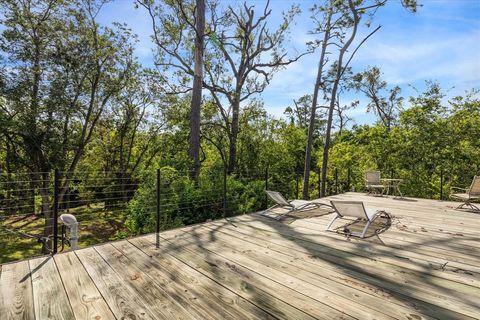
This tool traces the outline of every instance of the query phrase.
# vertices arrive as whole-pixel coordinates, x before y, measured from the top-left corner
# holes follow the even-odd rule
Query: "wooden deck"
[[[150,235],[111,243],[62,254],[2,265],[0,277],[0,319],[263,319],[267,318],[298,319],[455,319],[480,318],[480,214],[453,210],[454,203],[420,199],[400,200],[367,196],[357,193],[348,193],[330,198],[365,201],[366,205],[385,209],[394,216],[392,227],[379,235],[361,241],[323,230],[331,215],[319,216],[320,211],[311,211],[307,214],[317,216],[280,222],[254,215],[247,215],[174,230],[162,233],[160,250],[155,248],[155,235]]]

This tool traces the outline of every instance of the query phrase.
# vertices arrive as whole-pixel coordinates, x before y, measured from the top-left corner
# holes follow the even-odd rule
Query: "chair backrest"
[[[471,186],[470,186],[468,191],[469,195],[473,196],[477,196],[480,195],[480,176],[474,176]]]
[[[365,180],[367,185],[377,185],[381,184],[381,172],[379,171],[369,171],[365,172]]]
[[[287,206],[291,207],[292,205],[285,199],[281,193],[274,191],[265,190],[265,191],[269,198],[273,201],[278,205],[283,206]]]
[[[331,203],[333,207],[340,216],[355,217],[365,219],[369,220],[363,203],[363,202],[359,201],[331,201]]]

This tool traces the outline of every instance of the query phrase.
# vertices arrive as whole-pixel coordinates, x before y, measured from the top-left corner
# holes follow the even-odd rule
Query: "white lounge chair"
[[[331,201],[332,206],[335,211],[335,215],[327,226],[325,230],[329,231],[334,221],[340,218],[349,217],[354,217],[358,219],[364,220],[367,222],[361,234],[350,233],[351,235],[358,236],[363,239],[369,227],[375,220],[377,218],[383,214],[386,214],[389,219],[391,217],[385,211],[374,208],[365,208],[363,202],[359,201]]]
[[[454,193],[450,194],[450,197],[459,200],[464,202],[455,209],[462,209],[466,206],[473,210],[480,211],[479,207],[471,203],[472,200],[480,200],[480,176],[474,176],[473,180],[469,188],[463,188],[453,187],[450,189],[454,190],[463,191],[459,193]]]
[[[267,195],[275,204],[275,205],[263,211],[261,215],[278,220],[284,216],[296,211],[306,210],[318,208],[322,206],[326,206],[330,208],[332,207],[329,204],[321,202],[321,200],[315,200],[311,201],[303,200],[295,200],[289,201],[280,193],[275,191],[265,190]],[[272,210],[276,208],[280,208],[286,211],[273,217],[267,214]]]
[[[368,194],[375,193],[373,194],[378,194],[378,190],[383,196],[384,189],[385,187],[381,180],[381,172],[379,171],[369,171],[365,172],[365,179],[366,187],[368,191]]]

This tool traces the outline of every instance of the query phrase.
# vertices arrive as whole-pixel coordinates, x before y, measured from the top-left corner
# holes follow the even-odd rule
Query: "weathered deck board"
[[[34,308],[33,301],[32,286],[28,261],[20,261],[22,262],[8,264],[1,266],[0,275],[0,315],[9,319],[34,319]]]
[[[443,291],[449,292],[456,292],[455,296],[448,295],[444,296],[445,301],[454,298],[458,298],[458,300],[468,300],[473,297],[477,299],[480,289],[469,286],[458,286],[457,282],[451,281],[436,277],[432,277],[428,274],[411,270],[401,267],[384,263],[369,259],[353,260],[355,255],[345,255],[337,256],[316,246],[308,242],[301,244],[296,241],[290,241],[280,236],[276,237],[270,236],[268,242],[265,242],[265,235],[252,228],[244,228],[242,225],[236,224],[233,230],[230,226],[225,224],[221,229],[222,233],[231,230],[234,235],[247,241],[251,241],[255,243],[265,243],[268,248],[289,256],[304,263],[312,263],[316,265],[316,269],[326,272],[330,270],[335,271],[339,271],[340,275],[333,276],[334,278],[343,280],[342,274],[354,274],[355,283],[365,277],[368,283],[377,283],[379,288],[385,289],[391,281],[392,283],[392,290],[399,290],[408,289],[405,294],[410,295],[416,292],[422,293],[429,297],[442,297]],[[347,279],[346,283],[350,283],[353,279]],[[389,282],[382,281],[387,278]],[[382,293],[383,289],[378,292]]]
[[[53,257],[40,257],[29,261],[30,271],[30,275],[32,279],[33,298],[35,313],[35,319],[63,319],[67,320],[71,319],[75,319],[73,312],[54,261]]]
[[[115,319],[114,316],[85,269],[74,252],[68,252],[68,253],[56,255],[54,258],[61,277],[76,319],[103,319],[101,320]]]
[[[284,287],[266,278],[256,275],[255,273],[234,264],[234,263],[215,254],[207,253],[201,250],[192,250],[185,246],[179,246],[174,251],[175,256],[183,262],[191,266],[220,285],[224,286],[238,295],[251,301],[256,305],[272,314],[275,317],[289,319],[333,319],[332,315],[337,313],[329,307],[324,305],[320,308],[318,304],[315,304],[315,300]],[[295,299],[296,303],[292,305],[288,299]],[[151,247],[153,242],[149,242],[146,246]],[[172,245],[176,247],[172,242],[166,245]]]
[[[167,254],[159,254],[158,250],[152,247],[150,243],[141,238],[136,238],[129,241],[118,242],[113,244],[127,256],[132,257],[140,268],[151,276],[151,278],[165,286],[166,290],[171,290],[179,295],[179,301],[194,310],[198,317],[206,319],[235,319],[254,318],[259,317],[264,318],[268,318],[269,314],[251,303],[212,281],[199,272]]]
[[[405,250],[405,248],[414,249],[416,253],[424,255],[427,260],[431,257],[434,259],[441,259],[456,263],[469,265],[472,270],[478,272],[480,269],[478,265],[480,258],[479,253],[474,250],[457,250],[451,247],[449,242],[438,241],[438,239],[419,238],[414,235],[405,236],[401,233],[395,231],[393,226],[387,233],[379,235],[384,244],[391,248],[396,248],[400,250]],[[304,230],[310,230],[313,232],[320,230],[329,222],[330,218],[325,216],[324,220],[320,217],[314,221],[312,220],[296,221],[295,226],[301,227]],[[351,231],[360,232],[363,228],[365,223],[357,223],[349,227],[353,230]]]
[[[155,236],[149,235],[57,255],[53,258],[41,258],[4,265],[0,270],[0,319],[120,319],[124,318],[147,319],[430,319],[480,319],[480,214],[455,210],[456,202],[419,199],[396,200],[390,197],[374,197],[354,192],[330,197],[330,199],[364,201],[366,206],[384,209],[394,216],[392,226],[381,234],[362,240],[323,230],[330,217],[320,211],[304,212],[301,219],[287,219],[281,222],[256,215],[246,215],[163,232],[160,249],[154,248]],[[349,227],[355,231],[363,226],[358,224]]]
[[[320,283],[310,272],[299,268],[278,262],[267,255],[265,250],[262,247],[261,259],[254,259],[258,256],[253,253],[253,249],[248,250],[248,245],[238,242],[236,238],[229,238],[224,241],[219,233],[215,234],[217,238],[215,242],[209,242],[209,233],[196,233],[197,241],[193,241],[187,237],[181,237],[173,238],[172,241],[178,244],[196,251],[203,250],[209,250],[213,255],[216,251],[221,256],[228,259],[234,263],[261,274],[276,282],[300,293],[303,293],[317,300],[317,303],[324,303],[331,307],[349,314],[355,314],[363,319],[372,318],[394,319],[387,314],[383,313],[378,310],[370,308],[368,303],[361,305],[342,295],[337,295],[328,287],[324,283]],[[240,253],[234,248],[244,248]],[[360,295],[356,298],[362,298]]]
[[[123,283],[129,285],[144,304],[159,318],[184,319],[193,318],[192,314],[188,313],[181,305],[177,303],[178,295],[171,296],[167,293],[147,275],[141,270],[128,258],[110,244],[95,247],[95,249],[118,275],[122,278]]]
[[[443,255],[435,255],[430,251],[422,246],[418,246],[412,251],[407,243],[389,238],[389,241],[385,240],[383,244],[363,240],[351,239],[355,242],[350,241],[340,243],[347,249],[356,249],[359,244],[364,244],[368,243],[368,254],[390,257],[398,257],[415,261],[422,266],[430,267],[430,265],[442,265],[448,261],[448,267],[465,269],[476,273],[476,279],[480,286],[480,266],[477,264],[479,260],[471,256],[465,261],[458,259],[448,259]],[[305,223],[299,222],[295,227],[293,234],[287,228],[281,227],[281,229],[286,231],[291,235],[305,235],[305,238],[315,241],[322,241],[331,245],[338,242],[338,235],[331,232],[322,232],[320,235],[319,231],[323,229],[326,223],[322,225],[317,225],[314,227]],[[259,226],[258,222],[252,223],[251,225]],[[363,229],[364,224],[360,225]],[[383,239],[382,235],[379,237]]]
[[[117,319],[156,319],[156,317],[134,292],[114,271],[93,248],[89,248],[76,251],[76,254],[79,258],[108,305]]]
[[[340,257],[351,260],[351,264],[360,263],[367,259],[393,266],[400,266],[412,270],[422,272],[427,272],[434,276],[443,278],[474,286],[480,288],[480,276],[476,273],[459,273],[457,268],[452,268],[447,265],[442,269],[440,268],[445,264],[446,260],[433,259],[435,262],[426,259],[427,257],[419,255],[413,251],[403,250],[391,250],[390,248],[363,240],[352,239],[352,241],[345,241],[345,237],[329,232],[307,230],[309,231],[303,232],[300,227],[293,228],[280,224],[274,226],[264,221],[249,217],[242,217],[240,221],[248,222],[248,227],[269,231],[266,237],[274,237],[281,233],[287,238],[317,250]]]
[[[437,292],[426,290],[420,293],[415,287],[415,286],[405,289],[402,281],[396,282],[400,275],[400,280],[404,280],[401,277],[401,273],[395,274],[390,279],[388,275],[384,277],[383,274],[377,274],[376,270],[375,270],[378,265],[375,267],[366,267],[363,269],[359,268],[364,272],[371,273],[375,277],[382,279],[382,281],[377,281],[380,287],[372,290],[380,290],[386,287],[391,289],[394,291],[400,289],[403,296],[408,297],[415,296],[419,298],[415,300],[411,299],[407,299],[410,306],[415,306],[416,309],[424,310],[424,314],[431,314],[436,317],[445,318],[446,315],[450,314],[450,316],[459,318],[460,314],[454,312],[450,313],[441,306],[446,305],[450,305],[451,296],[447,295],[437,298]],[[223,224],[222,228],[216,228],[221,232],[215,232],[216,239],[215,243],[221,244],[224,249],[223,251],[217,250],[223,253],[228,246],[227,240],[224,244],[220,239],[221,237],[220,233],[224,231],[227,228],[233,228],[237,233],[242,232],[243,225],[235,224],[236,227],[231,227],[227,224]],[[472,307],[468,304],[464,304],[460,299],[451,306],[461,311],[469,310],[471,314],[475,314],[477,309],[479,306],[477,301],[476,306]],[[348,269],[341,273],[334,276],[335,279],[341,279],[352,273],[352,269]],[[349,264],[345,259],[340,259],[335,263],[342,265],[348,265],[350,268],[358,266],[354,263]],[[194,234],[198,237],[202,238],[201,234],[200,227],[196,228],[189,233]],[[310,267],[311,271],[316,269],[321,270],[321,274],[326,278],[325,271],[326,273],[325,265],[320,268],[314,268]],[[263,256],[263,261],[268,261],[266,254],[266,250],[262,249],[255,252],[262,252]],[[290,246],[286,251],[284,248],[278,252],[285,252],[289,253],[296,250]],[[250,255],[250,250],[244,250],[237,256]],[[453,291],[459,288],[458,284],[450,282]],[[473,290],[469,290],[467,294],[462,299],[469,298]],[[385,290],[380,291],[385,298],[391,296],[391,294],[385,294]],[[238,248],[247,248],[246,244],[237,245]],[[288,241],[278,238],[282,243],[288,245]],[[273,242],[273,241],[269,241],[265,244],[270,248]],[[424,274],[424,278],[418,280],[428,280],[428,275]],[[291,274],[298,276],[300,273],[291,271]],[[360,276],[356,276],[354,282],[358,282]],[[171,240],[177,243],[180,239],[176,238]],[[367,279],[367,284],[372,283],[372,279]],[[421,301],[426,300],[432,303],[425,303]],[[437,289],[439,288],[433,285],[432,289]],[[355,300],[361,300],[360,297],[356,297]],[[319,285],[323,289],[326,285]],[[422,282],[418,281],[419,284],[423,286]],[[433,311],[433,312],[429,313],[426,311]],[[339,288],[339,292],[343,291]],[[329,259],[326,261],[333,261]],[[356,293],[353,291],[352,295]],[[394,282],[391,285],[390,282]],[[330,286],[329,289],[333,289]],[[473,300],[472,303],[476,303]]]
[[[415,298],[423,294],[431,298],[437,297],[449,303],[452,297],[437,293],[439,287],[431,286],[419,281],[413,283],[394,271],[378,273],[374,270],[366,268],[366,272],[362,273],[362,268],[349,268],[334,263],[330,264],[326,263],[322,260],[313,258],[310,254],[269,242],[262,249],[258,249],[259,243],[253,234],[245,235],[237,229],[232,230],[227,226],[222,228],[221,232],[243,240],[242,247],[246,249],[241,253],[251,256],[259,256],[258,251],[275,259],[312,273],[315,280],[323,283],[321,286],[341,295],[349,296],[361,303],[366,303],[373,308],[384,308],[384,302],[373,303],[374,299],[362,295],[359,291],[401,306],[389,305],[392,315],[401,314],[407,310],[404,309],[414,307],[424,314],[439,318],[440,314],[438,306]],[[480,303],[476,297],[469,294],[458,294],[462,299],[474,304],[479,309]],[[373,274],[369,276],[369,270]],[[387,279],[388,281],[380,280]]]
[[[434,299],[435,295],[428,291],[422,294],[419,293],[416,288],[410,288],[414,290],[406,293],[411,296],[418,296],[419,300],[423,300],[436,306],[436,309],[440,309],[444,306],[449,306],[453,310],[464,313],[463,312],[468,309],[470,315],[476,315],[479,306],[472,307],[468,304],[464,304],[462,301],[458,301],[452,304],[450,295],[446,295],[443,299]],[[476,296],[480,296],[480,289],[473,288],[454,282],[449,282],[451,289],[450,293],[457,291],[455,290],[465,291]],[[345,258],[348,256],[343,256],[343,258],[340,262],[349,267],[354,269],[357,267],[359,260],[354,257],[350,262]],[[381,264],[376,264],[374,268],[370,267],[369,272],[375,276],[377,272],[376,269],[386,269],[390,268]],[[435,281],[437,278],[432,276],[428,273],[423,272],[422,279],[425,282]],[[382,278],[380,274],[376,276],[382,279],[381,286],[385,287],[389,287],[389,283],[391,279],[386,277]],[[318,246],[314,244],[308,248],[316,250]],[[442,314],[444,318],[448,313],[446,309]],[[237,223],[237,228],[241,228],[244,226]],[[395,277],[403,278],[401,273]],[[374,258],[378,260],[378,254]],[[397,285],[402,285],[402,283],[397,283]],[[250,228],[251,223],[247,224]],[[352,255],[356,253],[352,251]],[[455,314],[450,315],[455,317]],[[278,238],[282,241],[284,239]],[[332,253],[331,249],[329,253]],[[316,251],[310,251],[311,253]],[[345,251],[341,252],[345,254]],[[405,278],[406,281],[409,278]],[[367,269],[366,267],[363,271]]]

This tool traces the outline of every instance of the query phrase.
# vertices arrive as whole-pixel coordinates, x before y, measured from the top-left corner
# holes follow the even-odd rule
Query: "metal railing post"
[[[265,190],[268,190],[268,177],[269,179],[268,165],[265,170]],[[268,207],[268,198],[265,192],[265,209],[269,208]]]
[[[295,199],[299,199],[299,173],[297,169],[296,174],[296,194]]]
[[[160,192],[161,178],[160,169],[157,169],[156,176],[156,248],[160,248],[160,208],[161,210]]]
[[[336,167],[334,172],[335,178],[335,194],[338,194],[338,170]]]
[[[224,166],[223,175],[223,218],[227,217],[227,168],[228,167]]]
[[[54,174],[54,187],[53,208],[53,244],[52,253],[55,254],[57,253],[58,243],[58,218],[59,196],[59,173],[58,169],[55,169]]]
[[[443,193],[444,177],[443,168],[441,168],[440,177],[440,200],[443,200]]]
[[[352,168],[348,167],[347,172],[347,191],[350,191],[351,177],[351,169]]]
[[[319,166],[317,171],[318,173],[318,196],[320,199],[321,195],[321,170]]]

